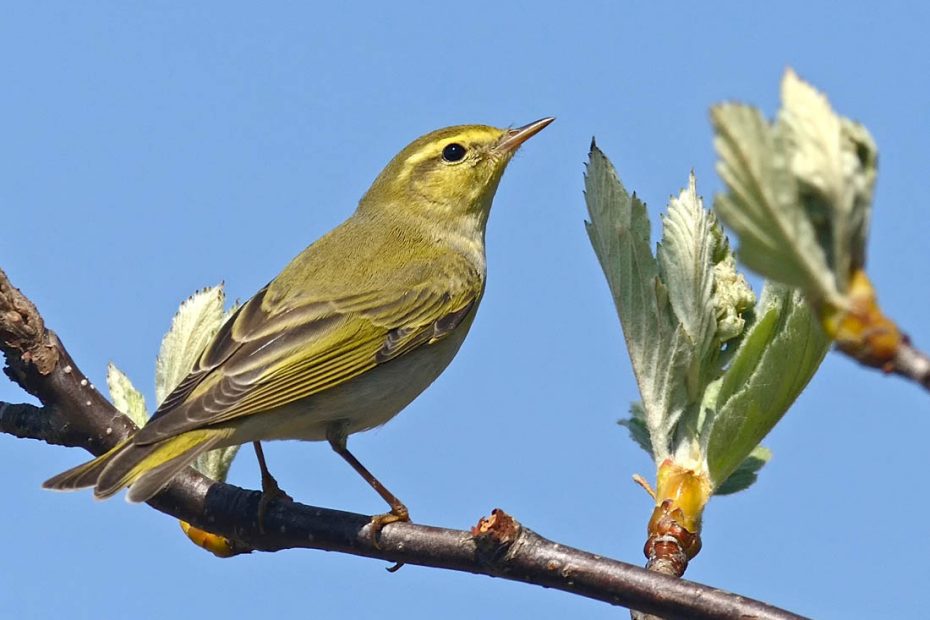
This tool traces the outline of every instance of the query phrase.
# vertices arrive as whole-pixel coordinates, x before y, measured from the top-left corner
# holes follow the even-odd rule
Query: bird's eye
[[[465,157],[466,151],[465,147],[457,143],[450,143],[443,148],[442,155],[443,159],[448,162],[456,162],[460,161]]]

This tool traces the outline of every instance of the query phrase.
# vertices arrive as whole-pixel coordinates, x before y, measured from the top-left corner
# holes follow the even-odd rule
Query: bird
[[[438,377],[457,353],[474,320],[486,283],[485,233],[492,202],[505,169],[520,146],[555,120],[549,116],[515,129],[465,124],[439,129],[412,141],[384,167],[349,218],[302,251],[270,282],[236,310],[207,345],[190,372],[163,401],[146,424],[106,453],[47,480],[42,486],[58,491],[93,487],[95,498],[107,498],[128,487],[127,499],[132,502],[149,501],[207,450],[252,442],[263,477],[259,523],[268,500],[285,495],[268,469],[260,442],[278,440],[326,441],[383,498],[391,511],[371,518],[378,529],[393,521],[410,521],[408,508],[360,463],[347,447],[347,436],[383,425],[400,412]]]

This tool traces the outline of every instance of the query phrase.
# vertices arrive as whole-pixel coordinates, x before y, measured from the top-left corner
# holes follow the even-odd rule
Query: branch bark
[[[309,506],[286,500],[274,500],[268,504],[261,529],[257,517],[261,493],[213,481],[189,468],[149,503],[153,508],[208,531],[227,537],[239,553],[304,548],[341,552],[390,561],[487,575],[544,586],[670,618],[718,619],[740,617],[775,620],[802,618],[761,602],[696,583],[651,572],[636,566],[552,542],[520,524],[498,510],[469,532],[409,523],[392,523],[383,528],[376,543],[369,534],[370,516]],[[44,406],[0,403],[0,432],[59,445],[83,448],[98,456],[137,429],[90,384],[54,333],[47,329],[34,304],[13,287],[0,269],[0,346],[6,359],[5,373],[25,390],[39,399]]]
[[[899,346],[891,367],[891,371],[922,386],[930,391],[930,358],[912,345],[909,338],[905,335],[904,340]]]

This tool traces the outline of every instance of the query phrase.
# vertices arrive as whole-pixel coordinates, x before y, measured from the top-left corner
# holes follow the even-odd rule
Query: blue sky
[[[35,302],[92,381],[102,387],[107,361],[115,361],[153,401],[152,374],[157,347],[179,302],[197,288],[225,280],[230,297],[247,298],[308,244],[346,217],[381,167],[410,140],[432,129],[457,123],[521,124],[549,114],[559,119],[524,147],[501,183],[488,231],[489,287],[471,334],[455,362],[433,387],[386,427],[349,440],[356,454],[407,503],[416,521],[464,529],[499,506],[545,537],[640,565],[651,500],[629,480],[634,472],[653,477],[653,465],[614,422],[638,396],[610,296],[583,229],[582,168],[592,134],[655,214],[695,169],[699,191],[708,199],[718,190],[707,110],[716,100],[741,98],[774,112],[781,73],[789,65],[828,94],[837,110],[866,124],[879,144],[880,162],[868,266],[883,305],[921,346],[929,348],[925,189],[930,129],[930,10],[902,4],[724,3],[657,8],[633,2],[511,3],[474,1],[428,8],[394,3],[252,5],[169,3],[51,3],[6,9],[0,24],[2,142],[0,149],[0,266]],[[0,539],[0,598],[9,617],[222,617],[280,614],[364,618],[582,617],[616,618],[617,611],[603,604],[516,583],[410,566],[389,575],[383,563],[331,553],[295,551],[218,560],[188,544],[173,520],[145,507],[39,490],[42,480],[85,459],[87,453],[0,436],[0,484],[5,496]],[[705,515],[703,552],[690,565],[688,577],[820,618],[911,617],[930,606],[925,559],[930,551],[920,518],[930,507],[922,490],[930,422],[930,399],[915,386],[865,370],[831,353],[806,392],[766,442],[776,455],[750,492],[713,500]],[[380,501],[326,445],[291,442],[266,446],[269,464],[284,489],[301,502],[368,513],[384,510]],[[252,489],[260,483],[253,455],[244,452],[234,464],[231,481]],[[0,400],[24,401],[22,391],[0,379]]]

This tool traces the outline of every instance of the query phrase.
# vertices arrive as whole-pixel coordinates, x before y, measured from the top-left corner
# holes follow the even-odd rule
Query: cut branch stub
[[[40,374],[48,375],[58,362],[58,350],[48,338],[43,319],[32,302],[10,283],[4,272],[0,269],[0,343],[5,351],[19,351],[18,357],[22,363],[34,365]],[[15,368],[11,365],[8,373]],[[10,376],[16,382],[16,377]]]
[[[492,510],[491,515],[483,518],[470,530],[476,546],[476,554],[479,560],[486,564],[496,564],[506,553],[513,543],[517,540],[521,533],[521,525],[503,510],[497,508]]]

